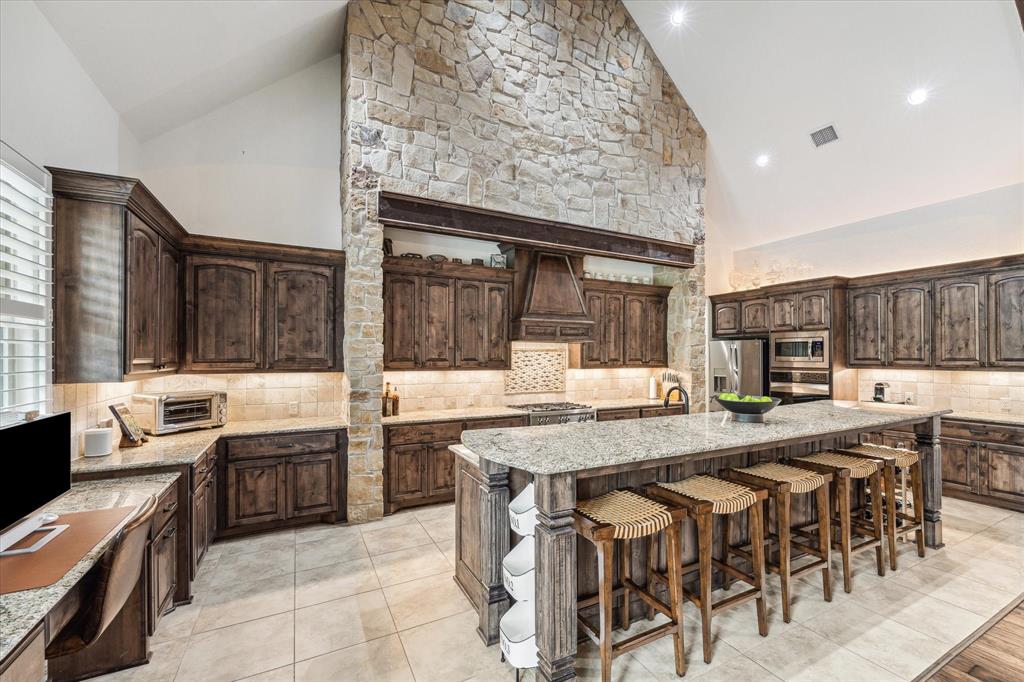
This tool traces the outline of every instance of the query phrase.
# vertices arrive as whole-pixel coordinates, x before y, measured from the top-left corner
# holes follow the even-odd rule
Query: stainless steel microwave
[[[133,394],[130,410],[143,431],[149,434],[159,435],[197,429],[223,426],[227,420],[227,396],[225,391],[185,391],[181,392],[149,393]]]
[[[770,357],[770,368],[787,369],[807,369],[828,370],[830,363],[830,340],[828,331],[809,331],[807,332],[795,332],[773,333],[769,335]]]

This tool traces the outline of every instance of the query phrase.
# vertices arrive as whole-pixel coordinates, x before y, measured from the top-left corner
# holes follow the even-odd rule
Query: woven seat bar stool
[[[681,575],[669,582],[669,603],[665,604],[651,590],[637,585],[630,576],[631,541],[646,537],[653,539],[663,532],[667,540],[667,551],[674,561],[681,562],[681,522],[685,515],[684,510],[667,506],[630,490],[614,490],[594,498],[578,502],[573,517],[576,532],[594,544],[597,552],[599,589],[598,595],[577,601],[577,619],[581,628],[600,649],[602,682],[610,682],[612,661],[619,656],[665,636],[673,637],[676,674],[682,677],[686,670],[683,642],[682,595]],[[612,642],[613,611],[615,598],[622,595],[620,622],[624,629],[630,628],[630,598],[633,593],[650,608],[669,617],[669,621],[617,643]],[[581,609],[595,605],[599,605],[599,626],[595,629],[580,613]],[[621,587],[614,588],[614,549],[619,541]]]
[[[779,575],[781,580],[783,616],[784,622],[791,622],[790,580],[815,571],[821,571],[824,601],[832,601],[830,560],[829,487],[833,475],[772,462],[765,462],[750,467],[727,470],[725,476],[738,482],[767,489],[769,498],[775,505],[776,530],[765,534],[765,542],[769,549],[766,555],[766,569]],[[810,525],[817,530],[814,535],[803,527],[793,528],[791,524],[791,506],[793,494],[813,494],[816,499],[818,522]],[[792,565],[793,547],[815,559],[794,569]],[[816,542],[816,546],[792,539],[794,535]],[[752,560],[752,555],[741,549],[734,549],[735,553]],[[778,560],[773,560],[771,550],[775,544],[778,549]]]
[[[830,492],[834,502],[831,522],[838,531],[838,543],[833,543],[833,547],[838,546],[842,556],[844,591],[848,593],[852,591],[851,556],[869,549],[875,549],[878,576],[885,576],[885,566],[882,547],[884,538],[881,499],[881,470],[878,461],[846,454],[833,450],[827,450],[789,460],[787,464],[821,473],[832,473]],[[871,505],[872,519],[870,523],[854,516],[851,506],[852,481],[867,479],[871,492]],[[858,536],[867,538],[858,544],[853,544],[854,529]]]
[[[861,444],[850,448],[840,450],[842,453],[881,461],[885,493],[885,530],[888,542],[888,550],[891,570],[897,570],[897,557],[896,540],[898,535],[904,535],[912,531],[916,532],[917,553],[921,557],[925,557],[925,549],[923,507],[923,478],[919,454],[911,450],[872,444]],[[896,468],[908,471],[911,483],[913,504],[913,515],[896,510]],[[902,520],[904,524],[897,534],[897,520]]]
[[[763,508],[767,490],[707,475],[695,475],[677,482],[650,484],[643,491],[654,499],[675,507],[681,507],[696,521],[698,542],[698,561],[688,566],[666,560],[666,575],[657,571],[657,548],[652,546],[648,564],[648,584],[669,582],[677,576],[681,578],[695,571],[699,574],[699,591],[695,593],[683,587],[683,595],[697,606],[701,614],[704,662],[710,663],[712,659],[711,638],[711,620],[714,615],[752,599],[756,600],[758,627],[761,636],[768,636],[767,615],[764,597],[764,541]],[[748,522],[751,535],[752,570],[749,575],[729,563],[729,557],[737,553],[730,547],[728,533],[723,539],[722,559],[713,557],[713,520],[716,515],[726,517],[747,510]],[[712,598],[713,569],[721,571],[726,577],[748,583],[752,588],[719,600],[716,604]]]

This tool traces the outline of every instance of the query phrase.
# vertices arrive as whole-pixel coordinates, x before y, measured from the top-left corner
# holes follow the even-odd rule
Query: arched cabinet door
[[[968,276],[936,280],[934,285],[935,299],[935,365],[946,367],[977,367],[985,364],[987,352],[986,335],[986,276]]]
[[[880,366],[885,364],[886,356],[886,320],[885,287],[867,287],[848,290],[848,364],[852,366]]]
[[[263,289],[262,265],[259,261],[239,258],[193,255],[188,258],[186,269],[186,362],[189,369],[212,370],[251,370],[263,367]]]
[[[888,288],[889,335],[888,354],[889,363],[893,366],[927,366],[931,364],[932,317],[931,310],[931,283],[927,281],[898,284]]]
[[[1015,269],[989,275],[988,279],[989,317],[988,333],[989,339],[989,364],[998,367],[1024,367],[1024,269]]]
[[[127,319],[125,340],[127,351],[125,374],[157,371],[160,364],[160,326],[159,322],[161,303],[160,297],[161,245],[162,240],[157,233],[132,213],[128,214],[126,297]]]
[[[269,369],[328,370],[334,367],[336,354],[334,308],[335,291],[334,268],[329,266],[273,262],[266,264],[267,340],[267,365]]]

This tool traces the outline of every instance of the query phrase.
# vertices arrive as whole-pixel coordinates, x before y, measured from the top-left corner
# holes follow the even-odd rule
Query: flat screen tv
[[[3,472],[3,492],[0,496],[0,530],[5,530],[69,490],[71,483],[71,416],[68,411],[0,428],[0,466]]]

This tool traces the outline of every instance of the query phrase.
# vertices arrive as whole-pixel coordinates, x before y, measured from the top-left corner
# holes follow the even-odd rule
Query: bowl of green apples
[[[722,407],[731,413],[734,420],[738,421],[759,423],[764,421],[764,415],[781,403],[780,399],[767,396],[741,395],[727,392],[717,394],[714,398]]]

